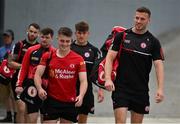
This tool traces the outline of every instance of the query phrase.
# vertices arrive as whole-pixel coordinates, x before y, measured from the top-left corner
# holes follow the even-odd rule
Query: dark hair
[[[66,27],[61,27],[58,31],[58,35],[62,35],[60,34],[67,36],[68,37],[72,37],[72,30],[70,28]]]
[[[50,34],[52,38],[54,34],[54,31],[50,28],[46,27],[48,28],[45,28],[41,30],[41,34],[46,35]]]
[[[77,22],[79,23],[75,24],[75,29],[76,31],[85,32],[89,30],[89,26],[87,22],[83,21],[80,21],[82,22]]]
[[[150,18],[151,14],[151,11],[146,7],[139,7],[139,8],[135,10],[138,12],[143,12],[148,14]]]
[[[36,23],[31,23],[28,27],[28,29],[32,26],[37,29],[40,30],[40,26]]]
[[[13,30],[9,29],[8,29],[2,34],[5,35],[10,35],[12,38],[12,42],[14,39],[14,34]]]

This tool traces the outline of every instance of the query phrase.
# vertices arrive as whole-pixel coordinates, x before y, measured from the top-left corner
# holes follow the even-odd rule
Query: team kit
[[[140,7],[135,11],[134,24],[131,28],[125,28],[122,26],[115,26],[109,31],[110,33],[100,49],[91,44],[89,40],[89,24],[85,21],[81,21],[75,24],[75,39],[73,39],[73,31],[68,27],[60,27],[57,33],[57,41],[53,41],[54,33],[53,29],[48,27],[41,29],[37,23],[31,23],[27,28],[27,34],[26,38],[15,43],[12,48],[6,51],[4,57],[1,62],[0,71],[0,83],[6,87],[10,85],[14,100],[14,116],[8,121],[8,119],[0,120],[0,122],[11,122],[13,120],[14,123],[37,123],[39,117],[41,123],[87,123],[89,113],[90,114],[94,114],[94,101],[93,84],[97,89],[97,97],[100,104],[104,99],[104,90],[112,92],[112,108],[114,111],[115,123],[126,123],[127,111],[131,111],[131,123],[143,123],[144,114],[148,114],[150,106],[149,93],[149,76],[153,63],[155,65],[157,80],[157,90],[155,99],[157,103],[163,102],[164,94],[163,88],[164,78],[164,71],[163,67],[164,55],[160,42],[147,28],[150,22],[151,12],[147,7]],[[57,42],[57,47],[52,46],[52,42]],[[7,117],[9,112],[7,108]]]

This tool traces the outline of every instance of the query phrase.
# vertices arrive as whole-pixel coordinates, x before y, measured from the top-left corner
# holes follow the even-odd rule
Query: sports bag
[[[108,50],[112,44],[113,41],[116,34],[120,32],[123,32],[123,39],[122,41],[124,41],[125,37],[125,32],[126,28],[120,26],[117,26],[113,27],[111,34],[110,34],[104,44],[101,48],[100,51],[101,49],[102,56],[101,58],[95,61],[90,77],[90,78],[92,82],[93,83],[99,87],[105,89],[104,85],[105,83],[105,67],[106,57]],[[118,54],[116,58],[113,63],[111,77],[112,81],[114,81],[116,77],[116,74],[117,68],[119,65],[119,60],[122,48],[122,42],[120,45],[120,51],[119,49]]]
[[[4,56],[8,56],[4,58],[0,66],[0,83],[6,85],[8,85],[11,81],[13,76],[16,71],[16,70],[8,66],[8,57],[11,53],[11,51],[7,51],[6,55]],[[18,60],[20,55],[21,54],[21,50],[23,46],[23,44],[21,40],[20,43],[20,49],[18,55]]]
[[[1,64],[0,69],[0,83],[5,84],[3,85],[8,85],[11,80],[13,75],[15,72],[16,71],[12,68],[8,67],[8,60],[6,59],[4,59]]]

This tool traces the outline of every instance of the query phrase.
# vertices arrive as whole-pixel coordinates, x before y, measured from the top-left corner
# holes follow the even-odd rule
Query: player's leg
[[[140,114],[133,111],[131,111],[131,123],[141,124],[143,121],[144,114]]]
[[[127,113],[128,108],[124,107],[119,107],[121,108],[116,108],[114,111],[115,120],[116,124],[126,123]]]

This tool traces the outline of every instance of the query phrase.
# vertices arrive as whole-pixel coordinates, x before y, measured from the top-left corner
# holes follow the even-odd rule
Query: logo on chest
[[[147,47],[146,43],[142,42],[140,45],[141,48],[145,49]]]
[[[90,57],[90,53],[89,52],[85,52],[84,55],[86,58]]]
[[[37,57],[31,57],[31,60],[35,61],[39,61],[39,58]]]
[[[37,51],[34,51],[31,55],[31,60],[34,61],[39,61],[40,59],[40,54],[37,53]]]
[[[69,67],[71,68],[75,68],[75,65],[74,64],[70,64]]]
[[[129,40],[124,40],[124,43],[130,44],[131,41]]]

